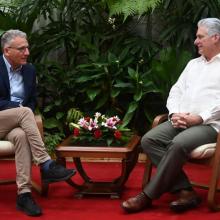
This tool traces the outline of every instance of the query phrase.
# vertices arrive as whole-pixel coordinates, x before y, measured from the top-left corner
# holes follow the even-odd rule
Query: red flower
[[[77,137],[78,136],[80,135],[80,130],[78,128],[74,128],[73,133],[73,135]]]
[[[119,130],[116,130],[114,133],[114,137],[117,139],[121,139],[122,134],[121,133]]]
[[[100,130],[95,130],[94,132],[94,136],[97,140],[98,139],[102,136],[102,131]]]
[[[88,116],[89,117],[85,117],[85,121],[89,122],[90,121],[90,117]]]

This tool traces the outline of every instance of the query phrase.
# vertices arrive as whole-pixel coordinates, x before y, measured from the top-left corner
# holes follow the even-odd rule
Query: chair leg
[[[41,186],[34,181],[31,181],[31,182],[33,189],[41,195],[43,196],[47,196],[48,195],[48,191],[49,187],[48,184],[43,184],[42,182],[42,186]],[[14,179],[7,179],[5,180],[0,180],[0,185],[3,185],[16,184],[16,180]]]
[[[147,158],[144,172],[142,184],[142,189],[144,189],[144,188],[149,181],[150,181],[152,170],[152,164],[149,158]]]
[[[218,187],[219,180],[220,174],[220,161],[217,155],[216,154],[214,159],[213,166],[213,167],[211,179],[209,187],[208,196],[208,207],[213,211],[220,211],[220,203],[217,202],[217,200],[216,195],[219,190]]]
[[[32,186],[34,190],[40,194],[42,196],[47,196],[48,194],[49,187],[48,184],[46,184],[42,183],[42,180],[41,183],[41,185],[40,185],[34,181],[31,181]]]
[[[42,188],[41,190],[41,186],[34,181],[31,181],[31,184],[33,189],[40,194],[41,194]]]
[[[39,184],[34,181],[31,182],[32,184],[33,189],[38,192],[41,196],[45,196],[45,198],[48,194],[49,189],[49,185],[48,183],[44,183],[42,179],[42,174],[40,170],[40,184]]]
[[[14,179],[9,179],[5,180],[0,180],[0,185],[5,185],[12,184],[16,183],[16,180]]]
[[[42,185],[41,191],[41,195],[46,197],[48,194],[49,189],[49,185],[50,184],[46,183],[41,182],[41,187]]]

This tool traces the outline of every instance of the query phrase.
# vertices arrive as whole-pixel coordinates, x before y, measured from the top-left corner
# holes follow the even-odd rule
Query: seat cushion
[[[0,156],[9,156],[14,154],[14,146],[11,142],[2,140],[0,140]]]
[[[198,147],[191,152],[190,157],[194,159],[200,159],[207,158],[211,157],[214,153],[216,148],[216,143],[212,143],[208,144],[202,145]]]

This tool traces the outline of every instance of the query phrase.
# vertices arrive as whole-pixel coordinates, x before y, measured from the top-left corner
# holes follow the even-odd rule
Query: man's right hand
[[[202,120],[201,116],[193,114],[187,113],[174,113],[171,118],[171,122],[174,128],[180,128],[185,129],[192,126],[196,125],[204,123],[203,122],[203,118]]]
[[[174,128],[179,128],[186,129],[187,127],[186,116],[190,113],[174,113],[173,115],[172,113],[171,122]]]

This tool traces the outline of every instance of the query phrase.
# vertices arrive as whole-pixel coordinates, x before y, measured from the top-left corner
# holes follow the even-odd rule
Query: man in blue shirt
[[[53,161],[48,154],[45,147],[36,124],[33,112],[34,112],[36,103],[36,72],[34,66],[26,62],[29,55],[29,46],[26,35],[25,33],[19,30],[9,30],[2,35],[1,40],[1,45],[3,54],[0,58],[0,138],[3,138],[13,143],[15,147],[16,181],[18,190],[16,204],[17,209],[22,211],[31,216],[39,216],[43,213],[41,209],[35,202],[31,194],[31,170],[32,160],[40,166],[43,182],[54,182],[66,180],[73,176],[75,174],[75,170],[67,169]]]

